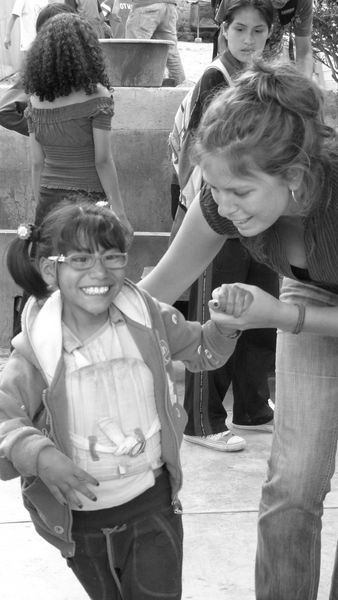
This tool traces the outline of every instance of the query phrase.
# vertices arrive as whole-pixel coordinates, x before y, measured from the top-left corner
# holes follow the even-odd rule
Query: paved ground
[[[254,559],[255,555],[257,510],[262,482],[264,478],[271,440],[271,434],[248,432],[243,435],[248,442],[245,451],[229,454],[209,450],[183,442],[182,449],[182,463],[184,475],[184,482],[181,498],[184,509],[184,528],[185,532],[184,551],[183,600],[254,600]],[[65,600],[87,600],[86,595],[57,551],[37,535],[21,502],[18,479],[10,482],[0,482],[0,562],[1,566],[0,595],[2,600]],[[332,490],[326,499],[323,523],[322,546],[322,570],[318,600],[328,600],[330,583],[337,537],[338,480],[337,472],[332,483]],[[178,362],[176,370],[181,400],[183,395],[183,368]],[[225,401],[231,421],[232,397],[230,392]]]

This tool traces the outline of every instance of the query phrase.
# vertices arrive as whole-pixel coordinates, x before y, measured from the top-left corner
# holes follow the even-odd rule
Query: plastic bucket
[[[166,40],[124,39],[100,39],[100,43],[104,53],[107,71],[110,81],[113,86],[130,87],[160,87],[162,84],[166,64],[169,45],[174,43]]]

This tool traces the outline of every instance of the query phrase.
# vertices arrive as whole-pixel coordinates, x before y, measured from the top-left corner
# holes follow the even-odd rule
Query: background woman
[[[111,118],[114,114],[112,93],[104,64],[104,60],[97,36],[89,23],[76,14],[61,14],[51,18],[39,32],[28,54],[24,75],[25,90],[31,95],[26,112],[30,136],[32,167],[33,191],[37,203],[36,222],[40,222],[53,205],[75,190],[80,190],[96,201],[105,195],[118,215],[125,217],[111,147]]]

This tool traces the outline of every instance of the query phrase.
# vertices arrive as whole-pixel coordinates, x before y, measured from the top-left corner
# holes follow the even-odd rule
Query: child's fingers
[[[239,317],[250,305],[253,300],[253,295],[247,290],[241,287],[237,284],[224,284],[220,287],[215,289],[212,294],[213,298],[210,305],[213,310],[222,312],[235,317]]]

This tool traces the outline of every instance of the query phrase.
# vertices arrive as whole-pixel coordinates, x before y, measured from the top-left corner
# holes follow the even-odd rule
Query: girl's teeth
[[[91,287],[83,288],[83,292],[88,295],[103,295],[107,293],[109,289],[109,287],[107,286],[104,286],[100,287]]]

